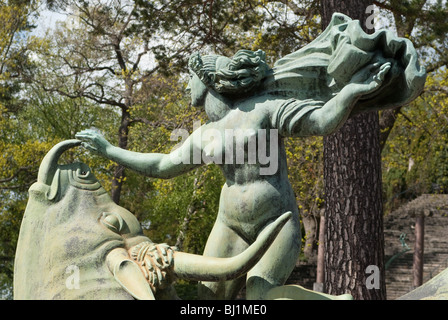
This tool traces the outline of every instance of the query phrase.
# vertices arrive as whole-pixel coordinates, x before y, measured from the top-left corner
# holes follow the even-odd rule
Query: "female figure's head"
[[[213,55],[207,55],[201,57],[199,53],[192,54],[189,61],[189,67],[191,75],[191,79],[187,89],[191,92],[192,104],[195,106],[200,106],[204,104],[206,95],[208,90],[212,90],[220,94],[228,96],[240,96],[249,92],[259,85],[269,68],[265,61],[265,53],[261,50],[254,51],[246,50],[239,50],[231,59],[223,56]]]

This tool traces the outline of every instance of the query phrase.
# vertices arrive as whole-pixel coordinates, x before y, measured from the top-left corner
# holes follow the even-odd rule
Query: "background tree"
[[[405,37],[410,39],[418,51],[428,73],[434,72],[441,68],[446,67],[448,60],[447,50],[448,46],[448,3],[445,1],[431,1],[427,0],[409,1],[403,1],[386,0],[382,1],[372,1],[380,10],[380,16],[385,28],[390,28],[395,29],[397,34],[401,37]],[[380,125],[381,129],[380,138],[380,144],[383,149],[389,134],[394,126],[397,116],[400,112],[401,108],[390,110],[382,111],[380,115]]]
[[[121,117],[118,134],[114,134],[110,131],[104,133],[121,147],[142,150],[137,144],[131,143],[132,135],[139,135],[138,130],[145,132],[147,151],[153,150],[148,142],[150,136],[144,128],[167,130],[176,128],[175,118],[164,117],[166,94],[159,95],[163,77],[186,72],[185,64],[192,50],[202,50],[215,53],[232,54],[238,49],[250,46],[254,49],[262,46],[273,54],[270,58],[272,62],[283,52],[291,51],[306,43],[317,34],[315,18],[308,19],[303,13],[292,20],[291,9],[282,3],[258,1],[218,1],[210,2],[185,0],[176,2],[148,2],[138,1],[134,3],[117,1],[101,2],[78,1],[74,2],[56,1],[58,6],[71,11],[67,22],[59,26],[57,31],[46,36],[47,42],[43,41],[38,53],[40,64],[32,79],[49,93],[56,93],[71,98],[83,97],[117,112]],[[123,183],[132,181],[123,172],[122,167],[116,167],[111,190],[114,200],[118,201],[125,187],[128,196],[123,203],[135,208],[131,190]],[[177,97],[185,105],[187,101]],[[139,179],[131,178],[135,183]],[[178,88],[172,92],[179,92]]]
[[[194,0],[172,1],[137,1],[133,2],[116,0],[104,1],[73,1],[55,0],[50,3],[55,7],[62,8],[70,13],[67,22],[60,24],[57,31],[46,37],[47,41],[38,53],[39,59],[42,63],[32,77],[32,81],[39,82],[44,90],[72,98],[83,97],[91,100],[96,103],[116,109],[121,116],[121,120],[116,137],[118,146],[125,149],[129,147],[129,131],[131,126],[140,121],[149,122],[158,120],[150,119],[133,119],[130,114],[135,106],[144,102],[136,99],[145,96],[137,94],[143,87],[147,90],[155,74],[171,75],[186,71],[185,65],[190,53],[195,50],[200,50],[231,55],[239,48],[247,47],[251,38],[265,39],[257,44],[265,43],[269,40],[283,41],[282,49],[287,49],[288,45],[298,45],[297,39],[309,39],[309,27],[299,32],[297,26],[297,19],[287,24],[288,17],[282,17],[283,12],[275,5],[261,1],[217,1],[207,2]],[[116,165],[114,173],[112,195],[115,202],[119,202],[125,174],[123,167]],[[301,17],[300,24],[305,25],[306,21]],[[285,42],[287,33],[290,37]]]
[[[386,299],[384,264],[384,245],[382,199],[381,164],[379,137],[379,118],[377,112],[369,112],[352,117],[335,133],[324,138],[324,167],[326,231],[325,244],[325,291],[331,294],[351,293],[355,299]],[[366,8],[371,5],[371,1],[341,1],[323,0],[322,5],[322,22],[324,26],[328,24],[334,12],[340,12],[360,21],[363,28],[369,32],[365,25],[367,19]],[[368,289],[366,285],[367,276],[365,271],[369,265],[374,265],[380,269],[379,285],[378,289]]]
[[[413,174],[408,170],[409,164],[414,162],[409,149],[404,148],[405,144],[401,144],[402,151],[407,150],[406,170],[398,169],[396,159],[397,154],[391,153],[391,148],[397,153],[397,140],[403,139],[413,146],[419,145],[419,150],[426,155],[431,153],[439,162],[439,168],[444,161],[439,146],[435,155],[427,150],[434,150],[432,145],[435,140],[429,144],[422,144],[420,137],[416,140],[402,137],[415,137],[409,125],[403,127],[403,120],[408,112],[417,113],[424,119],[431,118],[434,122],[440,112],[440,108],[433,109],[424,116],[418,112],[426,112],[428,103],[432,99],[440,100],[443,96],[443,86],[428,83],[425,95],[413,103],[410,107],[405,106],[391,110],[381,111],[380,116],[380,147],[384,148],[383,157],[383,183],[387,209],[389,210],[406,199],[413,193],[411,198],[425,192],[434,192],[434,188],[428,188],[428,181],[439,181],[430,172],[441,172],[437,169],[428,169],[429,165],[435,163],[426,158],[425,166],[421,161],[419,166],[414,168]],[[426,67],[428,72],[436,72],[435,79],[443,79],[438,71],[446,66],[447,32],[448,11],[446,2],[440,1],[374,1],[373,3],[380,8],[380,16],[383,27],[395,29],[399,36],[410,38],[419,52],[422,59],[421,61]],[[416,175],[420,178],[411,188],[405,183],[411,179],[415,179]],[[401,138],[394,134],[392,139],[387,140],[391,132],[401,133]],[[425,136],[434,138],[437,134],[428,135],[428,127]],[[425,174],[429,174],[427,179],[422,179]],[[443,185],[434,182],[432,185]],[[440,116],[436,123],[440,123]],[[404,163],[401,161],[401,169]],[[428,124],[427,120],[422,122]],[[417,184],[421,188],[416,188]]]
[[[424,92],[421,97],[408,106],[380,112],[380,142],[383,152],[383,179],[386,209],[386,213],[396,208],[405,201],[409,201],[423,193],[446,192],[444,184],[434,173],[443,171],[446,162],[442,151],[433,148],[439,144],[435,141],[444,141],[443,134],[443,116],[440,116],[446,97],[446,88],[444,82],[448,60],[448,3],[444,1],[434,1],[422,0],[418,1],[373,1],[380,10],[384,27],[395,29],[398,35],[410,39],[420,54],[421,62],[426,68],[429,75]],[[414,133],[424,128],[426,132],[422,135]],[[415,159],[424,160],[415,165]]]
[[[403,106],[397,114],[396,122],[385,145],[382,155],[385,202],[385,209],[389,212],[396,209],[405,203],[414,199],[423,194],[447,193],[448,187],[448,160],[447,137],[448,120],[447,116],[448,98],[447,82],[448,76],[446,68],[432,74],[428,77],[425,90],[419,98],[408,106]]]
[[[25,35],[32,29],[32,21],[37,5],[37,1],[12,1],[0,1],[0,151],[1,155],[0,160],[0,296],[10,297],[13,269],[13,263],[16,241],[26,197],[24,193],[33,180],[30,175],[37,173],[35,156],[45,147],[43,143],[34,140],[27,128],[22,128],[19,118],[19,114],[23,108],[24,102],[20,94],[21,85],[20,76],[24,66],[27,62],[27,40]]]
[[[133,14],[134,4],[126,1],[75,1],[65,5],[72,11],[65,23],[61,23],[51,37],[47,36],[46,42],[37,53],[40,62],[39,71],[30,75],[33,81],[40,84],[45,91],[65,96],[73,99],[82,97],[119,113],[121,118],[115,139],[119,147],[127,149],[128,145],[129,127],[137,120],[131,119],[130,114],[134,106],[137,102],[135,97],[137,90],[144,82],[148,81],[158,66],[147,64],[150,54],[150,39],[144,39],[134,35],[129,36],[129,30],[135,21]],[[116,165],[114,171],[112,186],[112,197],[115,202],[119,203],[123,183],[125,176],[123,167]]]

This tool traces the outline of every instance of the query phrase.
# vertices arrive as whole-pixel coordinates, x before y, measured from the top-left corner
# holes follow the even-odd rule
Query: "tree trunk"
[[[125,167],[121,165],[117,164],[114,170],[114,175],[112,181],[112,188],[111,192],[112,200],[117,204],[119,204],[120,200],[123,182],[125,175]],[[124,149],[128,149],[128,137],[129,131],[130,115],[129,110],[127,107],[126,110],[122,110],[121,124],[120,125],[118,135],[118,147]]]
[[[383,150],[387,140],[393,128],[397,118],[398,114],[400,113],[401,107],[400,108],[384,110],[381,114],[380,121],[380,143],[381,151]]]
[[[324,173],[326,202],[325,275],[325,292],[332,294],[351,293],[355,299],[386,299],[384,263],[384,245],[382,201],[381,162],[379,138],[379,118],[377,112],[361,114],[348,120],[340,130],[324,139]],[[328,0],[322,0],[322,19],[323,27],[327,26],[334,12],[340,12],[360,21],[362,26],[367,19],[366,9],[371,1],[347,0],[342,1]],[[379,272],[377,279],[380,282],[373,287],[367,283],[371,268]]]
[[[413,287],[415,288],[421,286],[423,283],[423,277],[424,255],[424,224],[425,216],[422,214],[416,216],[415,231],[415,242],[414,246],[413,267]]]
[[[305,239],[304,250],[303,248],[305,258],[309,261],[313,261],[315,258],[314,254],[315,250],[317,233],[317,226],[316,217],[311,213],[306,214],[301,214],[302,219],[302,223],[305,231]]]
[[[361,23],[361,27],[366,30],[365,23],[370,13],[366,13],[366,8],[374,2],[371,0],[321,0],[321,9],[322,25],[324,29],[327,26],[331,20],[332,15],[336,12],[348,15],[351,19],[358,19]]]
[[[325,210],[321,210],[320,216],[319,233],[318,258],[317,256],[317,271],[316,282],[314,283],[313,290],[321,292],[325,292],[323,287],[325,280],[325,249],[324,251],[325,245],[325,233],[326,229],[325,214]]]

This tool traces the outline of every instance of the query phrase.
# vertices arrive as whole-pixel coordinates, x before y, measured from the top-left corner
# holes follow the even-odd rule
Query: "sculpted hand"
[[[166,244],[158,244],[151,246],[144,257],[144,261],[148,271],[148,279],[151,287],[156,288],[163,288],[170,284],[172,280],[170,274],[170,268],[173,263],[173,248]]]
[[[363,68],[354,74],[350,82],[347,86],[353,95],[359,97],[371,93],[380,88],[388,72],[391,68],[391,63],[387,62],[382,64],[377,62],[369,65]]]
[[[80,132],[75,135],[76,138],[83,140],[82,145],[83,146],[87,149],[103,156],[107,156],[107,147],[111,146],[111,144],[105,139],[103,135],[96,131],[94,130],[88,129]]]
[[[172,247],[167,244],[155,244],[149,241],[145,241],[131,248],[130,253],[131,257],[138,263],[139,263],[145,276],[154,292],[159,288],[163,288],[169,285],[173,281],[171,269],[173,265],[173,255],[176,248]]]
[[[157,244],[147,252],[147,255],[154,259],[154,262],[158,268],[164,269],[167,268],[171,266],[173,262],[173,248],[164,242],[163,244]]]

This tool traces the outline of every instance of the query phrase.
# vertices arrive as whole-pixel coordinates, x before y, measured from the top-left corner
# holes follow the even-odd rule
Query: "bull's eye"
[[[77,172],[77,176],[82,179],[88,179],[90,175],[90,171],[89,171],[85,169],[78,169]]]
[[[123,225],[123,220],[121,216],[115,213],[105,212],[103,212],[101,222],[109,229],[119,234],[121,230]]]
[[[98,181],[93,173],[87,165],[83,163],[76,163],[68,165],[68,173],[70,185],[80,189],[87,190],[97,190],[101,188],[101,184]]]

